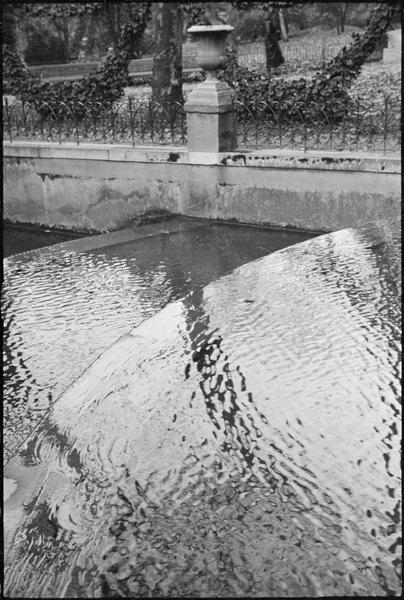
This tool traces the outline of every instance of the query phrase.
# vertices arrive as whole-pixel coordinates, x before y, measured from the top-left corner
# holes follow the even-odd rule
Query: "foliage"
[[[3,93],[20,96],[23,90],[27,88],[34,79],[29,73],[25,64],[20,58],[13,47],[8,44],[3,44]]]
[[[266,11],[274,9],[277,10],[281,8],[285,9],[293,7],[297,2],[286,1],[276,2],[258,2],[247,0],[233,0],[232,4],[236,8],[243,11],[252,9],[253,8],[257,8]]]
[[[339,34],[343,31],[348,10],[349,3],[345,2],[322,2],[319,6],[322,24],[329,28],[336,27]]]
[[[86,110],[91,110],[95,113],[108,108],[122,96],[124,87],[127,83],[128,71],[128,64],[132,57],[133,46],[136,38],[142,34],[146,26],[150,13],[150,2],[139,2],[133,12],[131,21],[122,27],[120,40],[113,52],[98,69],[95,73],[76,81],[65,81],[53,83],[45,82],[40,82],[31,76],[15,52],[9,46],[3,46],[3,67],[5,78],[7,82],[6,90],[10,93],[20,96],[23,101],[27,101],[34,105],[38,111],[43,114],[52,113],[56,116],[63,116],[67,111],[79,117]]]
[[[383,4],[379,4],[372,12],[369,17],[365,31],[361,34],[353,34],[353,42],[349,47],[345,47],[339,52],[335,58],[331,60],[315,79],[311,91],[312,94],[321,97],[328,93],[335,97],[344,92],[344,90],[348,89],[354,80],[359,74],[361,68],[366,59],[370,56],[382,39],[389,27],[392,19],[399,9],[399,4],[396,2],[386,2]]]
[[[291,40],[286,43],[281,42],[282,50],[286,59],[285,63],[278,67],[273,74],[276,77],[292,77],[296,79],[303,76],[307,75],[311,76],[324,67],[330,59],[334,57],[345,45],[349,45],[352,40],[352,33],[361,32],[357,29],[347,25],[344,33],[338,35],[335,31],[326,33],[321,27],[307,29],[294,36]],[[260,66],[258,53],[258,66]],[[349,34],[346,29],[350,30]]]
[[[225,2],[211,2],[207,1],[201,2],[179,2],[184,24],[185,22],[187,28],[193,25],[211,25],[218,21],[223,22],[223,17],[227,23],[228,16],[226,14],[231,3]]]
[[[289,9],[288,14],[290,24],[299,30],[306,29],[319,24],[319,14],[318,7],[311,4],[302,4],[298,3],[293,8],[293,10]]]
[[[47,3],[34,2],[30,3],[22,3],[15,7],[20,10],[21,16],[40,17],[45,17],[51,20],[83,15],[84,14],[93,14],[96,12],[102,11],[104,7],[104,2],[82,2],[78,3],[74,2],[65,2],[55,3],[57,2]]]
[[[294,119],[306,113],[313,118],[340,118],[349,107],[349,87],[358,75],[363,62],[372,52],[388,28],[392,18],[398,13],[399,4],[394,2],[386,2],[377,6],[370,14],[366,30],[360,35],[354,35],[352,45],[346,47],[317,74],[311,82],[302,78],[297,81],[275,80],[256,71],[238,66],[234,49],[229,49],[226,65],[219,73],[219,77],[229,83],[235,90],[245,112],[254,111],[261,101],[267,105],[269,101],[273,111],[282,111],[284,117]],[[77,116],[89,111],[97,112],[110,107],[122,97],[128,74],[128,64],[132,56],[134,40],[144,32],[150,13],[150,2],[139,2],[133,11],[131,20],[122,29],[121,37],[114,51],[95,73],[77,81],[67,81],[55,83],[40,82],[30,75],[25,66],[8,44],[3,47],[3,70],[5,77],[5,91],[18,95],[24,100],[33,103],[42,114],[63,115],[67,112]],[[93,10],[92,5],[103,3],[89,3],[83,4],[63,3],[63,5],[54,5],[54,18],[58,18],[64,11]],[[184,3],[181,9],[192,23],[202,18],[202,3]],[[238,6],[268,5],[288,8],[295,3],[249,3],[237,1],[232,3]],[[42,10],[48,10],[49,5],[42,5]]]
[[[24,57],[25,61],[28,65],[45,64],[55,64],[69,62],[69,56],[65,45],[60,37],[54,35],[48,31],[43,32],[34,30],[28,39],[28,44],[24,52]]]
[[[45,36],[48,31],[56,32],[63,39],[71,59],[77,57],[82,37],[88,35],[88,44],[86,50],[89,55],[93,55],[96,60],[105,54],[108,47],[116,45],[119,41],[121,26],[131,20],[133,12],[137,11],[136,2],[112,2],[104,0],[103,2],[94,2],[76,3],[72,2],[50,3],[19,3],[7,4],[7,11],[12,13],[18,20],[18,29],[23,30],[25,34],[31,29],[39,30],[39,34]],[[138,39],[138,45],[135,49],[135,55],[140,54],[143,49],[142,44],[142,39]],[[49,59],[43,62],[48,63]]]
[[[353,41],[349,47],[344,47],[311,81],[303,78],[296,81],[272,80],[266,75],[238,66],[234,52],[229,51],[228,60],[218,76],[225,81],[237,91],[237,98],[241,103],[241,112],[246,113],[255,111],[260,102],[269,103],[275,114],[282,114],[283,118],[295,119],[305,116],[315,119],[339,119],[348,111],[350,101],[348,89],[357,76],[364,61],[373,51],[388,28],[393,17],[400,7],[397,2],[387,2],[376,6],[371,13],[365,30],[361,35],[353,34]]]
[[[251,10],[241,15],[237,22],[235,29],[235,34],[241,42],[252,42],[263,38],[265,34],[265,27],[261,11],[252,8]]]
[[[347,14],[346,22],[347,24],[359,27],[365,27],[371,11],[372,9],[372,4],[367,2],[362,2],[356,3],[350,3],[349,10]]]
[[[207,14],[206,7],[206,3],[202,2],[180,2],[180,9],[182,14],[183,20],[187,27],[197,24],[205,25],[210,23]]]
[[[3,43],[8,45],[14,49],[16,45],[16,37],[15,33],[16,21],[16,16],[13,11],[7,5],[3,7],[3,12],[2,16],[3,22],[2,30],[3,38]]]
[[[232,4],[237,9],[241,11],[247,11],[255,9],[261,12],[263,29],[262,28],[265,45],[266,61],[266,65],[268,72],[272,69],[276,68],[284,62],[284,58],[281,49],[279,45],[279,41],[282,37],[282,30],[285,33],[283,16],[281,20],[281,9],[286,9],[294,4],[293,2],[246,2],[243,0],[233,0]]]
[[[367,110],[377,111],[382,109],[384,104],[386,91],[388,93],[390,109],[398,116],[401,114],[401,71],[386,71],[385,66],[381,65],[376,68],[368,66],[360,75],[349,90],[349,94],[352,99],[361,98],[362,102],[367,108]]]
[[[114,15],[110,12],[114,5],[117,9],[125,8],[125,14],[131,21],[123,27],[121,37],[116,45],[113,54],[106,59],[106,63],[93,74],[74,82],[65,81],[56,83],[40,82],[31,76],[17,55],[13,55],[10,46],[3,47],[3,65],[7,92],[19,95],[22,99],[32,102],[44,114],[50,111],[57,115],[62,115],[67,111],[79,116],[87,106],[93,105],[95,113],[102,108],[108,108],[122,96],[124,87],[127,83],[127,68],[129,60],[133,57],[134,50],[139,50],[141,38],[150,15],[150,2],[133,3],[117,5],[114,3],[106,5],[106,15],[103,2],[77,4],[73,3],[50,4],[44,3],[16,5],[15,9],[21,18],[45,18],[55,22],[61,19],[89,14],[99,14],[113,25]],[[208,12],[206,3],[181,2],[181,10],[189,25],[208,21],[206,16]],[[46,54],[51,55],[47,47]],[[29,54],[27,59],[33,59]]]
[[[66,2],[55,3],[9,2],[4,7],[5,12],[11,13],[15,17],[14,36],[18,31],[23,34],[23,40],[28,35],[28,47],[26,51],[27,62],[47,64],[57,62],[65,62],[78,53],[77,45],[83,34],[77,39],[76,33],[80,31],[82,24],[91,20],[94,14],[101,18],[107,5],[105,2],[80,3]],[[53,36],[57,37],[63,42],[48,41]],[[42,40],[46,47],[41,54],[40,45]],[[64,46],[64,51],[62,51],[62,42]],[[58,57],[54,56],[56,50]],[[3,43],[7,43],[4,39]]]
[[[96,14],[105,21],[110,28],[118,22],[111,10],[116,7],[122,19],[123,11],[131,22],[123,27],[121,36],[112,55],[106,58],[106,64],[99,68],[96,73],[74,82],[65,81],[56,83],[40,82],[31,76],[17,55],[13,55],[10,45],[3,48],[3,69],[6,82],[5,91],[19,95],[23,99],[34,103],[43,114],[50,111],[57,115],[72,111],[77,115],[82,114],[84,105],[93,105],[96,112],[103,108],[107,108],[123,95],[123,88],[127,83],[127,70],[128,62],[141,47],[141,39],[146,27],[150,14],[150,2],[122,4],[95,2],[78,4],[74,3],[49,4],[43,3],[14,5],[14,12],[21,18],[46,18],[53,22],[63,19],[89,14]],[[206,22],[207,3],[181,2],[181,10],[189,25],[198,22]],[[27,59],[33,59],[29,54]]]
[[[96,22],[99,28],[98,37],[102,38],[98,43],[102,46],[104,51],[110,46],[115,46],[119,41],[121,27],[123,23],[127,22],[133,18],[133,13],[137,11],[136,3],[131,2],[125,3],[121,2],[105,2],[105,10],[95,15],[94,22]],[[138,36],[134,48],[134,56],[139,56],[142,50],[143,36]]]

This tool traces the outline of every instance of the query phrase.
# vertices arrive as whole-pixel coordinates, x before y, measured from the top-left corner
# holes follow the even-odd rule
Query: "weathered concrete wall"
[[[189,181],[189,202],[182,207],[184,214],[211,218],[230,219],[235,218],[242,222],[269,223],[282,226],[289,226],[320,231],[331,230],[360,225],[385,218],[400,218],[399,178],[394,175],[383,176],[373,173],[341,172],[333,172],[297,170],[258,169],[246,167],[229,171],[216,167],[215,177],[209,176],[208,171],[209,167],[200,167],[193,171],[192,177]]]
[[[270,151],[219,154],[209,159],[216,164],[199,164],[182,148],[133,148],[129,146],[85,145],[81,146],[21,142],[4,144],[3,217],[14,222],[27,222],[78,230],[108,231],[127,226],[133,218],[151,209],[164,209],[178,214],[215,219],[235,220],[247,223],[265,223],[285,227],[296,227],[316,231],[328,231],[350,226],[356,226],[384,218],[399,219],[401,212],[401,170],[399,158],[360,154],[356,156],[339,153],[309,153]],[[200,162],[207,162],[206,155]]]

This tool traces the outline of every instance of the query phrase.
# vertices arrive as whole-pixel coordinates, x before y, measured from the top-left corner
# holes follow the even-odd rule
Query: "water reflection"
[[[191,290],[202,286],[248,261],[310,237],[305,234],[294,234],[257,229],[208,225],[167,235],[156,236],[91,252],[76,252],[52,248],[46,253],[30,252],[6,259],[1,309],[4,321],[3,351],[5,371],[4,402],[5,412],[5,460],[9,459],[27,436],[42,419],[53,402],[83,370],[93,360],[120,336],[157,312],[169,302],[183,297]]]
[[[28,487],[29,502],[6,563],[6,592],[9,596],[72,597],[179,597],[399,595],[399,402],[400,326],[398,238],[390,229],[365,231],[343,230],[257,260],[174,302],[118,340],[61,396],[50,414],[5,471],[18,480],[19,463],[44,470],[39,484]]]

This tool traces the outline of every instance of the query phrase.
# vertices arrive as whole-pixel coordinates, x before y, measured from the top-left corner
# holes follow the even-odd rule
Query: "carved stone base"
[[[225,152],[235,150],[237,143],[236,136],[235,115],[233,111],[225,113],[208,113],[196,112],[188,113],[187,118],[187,135],[188,141],[187,146],[189,152]]]
[[[219,81],[215,78],[208,78],[196,86],[189,95],[184,107],[187,112],[226,112],[233,109],[233,104],[235,97],[234,93],[227,83]]]
[[[209,77],[207,80],[197,85],[191,93],[184,107],[187,114],[187,126],[188,148],[189,152],[223,152],[235,150],[237,143],[236,113],[234,109],[234,93],[227,84]]]

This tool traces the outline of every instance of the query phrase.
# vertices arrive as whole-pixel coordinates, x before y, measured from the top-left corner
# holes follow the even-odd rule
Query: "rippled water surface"
[[[81,252],[64,247],[28,252],[9,257],[4,262],[4,278],[2,294],[4,382],[5,438],[5,459],[9,458],[62,392],[95,358],[121,335],[156,313],[170,302],[183,297],[193,289],[197,289],[244,263],[289,245],[310,238],[307,234],[278,232],[260,229],[220,225],[193,225],[185,222],[183,231],[159,235],[96,250]]]
[[[5,474],[22,485],[25,506],[6,563],[6,594],[12,597],[138,597],[400,595],[400,486],[399,482],[400,400],[400,266],[399,233],[380,225],[366,230],[348,229],[317,238],[236,267],[263,254],[258,229],[252,237],[256,249],[246,258],[237,257],[234,249],[220,254],[229,243],[223,229],[199,230],[191,255],[181,244],[173,250],[169,236],[162,238],[159,253],[146,244],[141,251],[150,259],[150,269],[139,270],[139,256],[130,244],[100,252],[58,256],[52,280],[54,288],[43,305],[35,302],[45,269],[37,260],[8,264],[5,299],[13,321],[9,327],[11,350],[19,343],[28,357],[22,365],[11,362],[28,397],[35,391],[38,409],[47,406],[45,392],[62,393],[52,410],[7,465]],[[92,307],[85,320],[80,311],[67,313],[77,324],[72,330],[62,316],[76,296]],[[100,317],[116,298],[116,308],[99,331]],[[5,517],[17,510],[11,495]],[[38,285],[29,293],[27,272]],[[198,260],[198,253],[211,252],[210,261]],[[88,364],[104,351],[81,376],[80,365]],[[172,270],[167,269],[168,256],[176,256]],[[62,356],[67,375],[59,374]],[[208,245],[212,235],[221,243]]]

